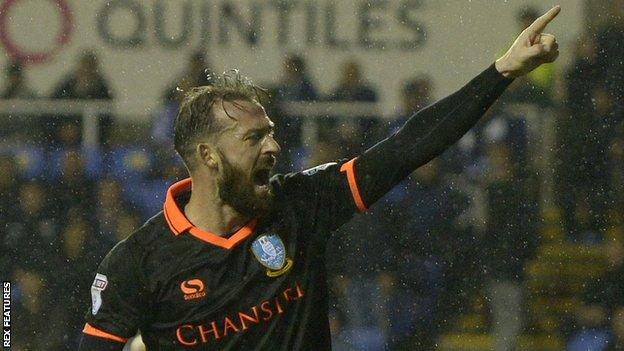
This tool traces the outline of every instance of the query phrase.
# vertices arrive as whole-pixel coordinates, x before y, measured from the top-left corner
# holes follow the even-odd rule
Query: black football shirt
[[[266,218],[253,219],[227,238],[203,231],[190,223],[181,210],[189,197],[191,178],[175,183],[168,191],[164,209],[128,238],[117,245],[107,256],[99,267],[91,290],[92,304],[83,333],[117,342],[123,342],[140,331],[148,350],[198,349],[205,350],[323,350],[331,348],[327,313],[328,295],[324,260],[326,243],[330,232],[348,219],[359,208],[364,209],[356,184],[352,160],[348,162],[330,163],[298,173],[274,176],[271,182],[275,192],[274,208]]]

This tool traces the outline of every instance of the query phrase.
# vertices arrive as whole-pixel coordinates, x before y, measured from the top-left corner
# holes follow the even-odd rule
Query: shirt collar
[[[203,230],[194,226],[186,217],[176,201],[176,197],[180,194],[191,190],[192,186],[192,181],[190,177],[173,184],[167,191],[166,197],[163,208],[163,213],[169,227],[174,235],[178,236],[186,232],[199,239],[207,243],[226,249],[231,249],[250,235],[253,231],[257,223],[257,219],[252,219],[234,233],[228,238],[209,232]]]

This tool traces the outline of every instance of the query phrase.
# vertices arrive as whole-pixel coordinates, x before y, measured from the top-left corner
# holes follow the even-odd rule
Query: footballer
[[[175,122],[174,144],[191,176],[174,184],[168,189],[163,209],[129,237],[115,246],[99,265],[91,291],[92,303],[87,312],[80,350],[122,350],[126,341],[139,332],[148,350],[331,350],[328,316],[328,287],[324,261],[326,245],[331,232],[349,220],[356,211],[364,211],[413,171],[437,156],[462,137],[480,118],[515,78],[558,58],[558,45],[554,36],[542,32],[561,10],[557,5],[523,31],[504,55],[455,93],[416,113],[395,133],[356,157],[325,164],[301,172],[271,175],[281,148],[273,135],[274,124],[259,101],[260,89],[236,71],[213,77],[207,86],[192,88],[181,102]]]

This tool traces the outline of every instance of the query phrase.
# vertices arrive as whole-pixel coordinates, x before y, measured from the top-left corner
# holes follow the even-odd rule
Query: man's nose
[[[269,137],[268,137],[264,152],[267,153],[275,155],[279,154],[281,152],[281,148],[278,142],[271,136]]]

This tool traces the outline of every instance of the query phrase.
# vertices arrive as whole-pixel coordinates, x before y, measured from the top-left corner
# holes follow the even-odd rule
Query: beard
[[[269,212],[272,206],[274,195],[272,187],[269,183],[259,191],[250,177],[246,175],[244,171],[234,166],[230,163],[221,154],[222,166],[222,171],[221,176],[218,182],[220,198],[227,204],[243,215],[251,218],[264,216]]]

